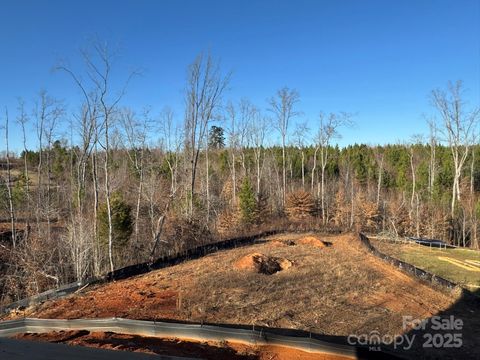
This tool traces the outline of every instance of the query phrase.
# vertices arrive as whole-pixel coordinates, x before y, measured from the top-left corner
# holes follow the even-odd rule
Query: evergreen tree
[[[132,208],[129,204],[125,202],[120,193],[116,193],[112,194],[111,203],[112,222],[113,234],[113,248],[121,248],[126,245],[133,231],[133,223]],[[99,237],[102,244],[107,245],[108,243],[108,234],[109,228],[107,204],[105,202],[99,207],[98,220]]]
[[[212,126],[210,129],[209,136],[209,147],[215,149],[221,149],[225,147],[225,142],[224,129],[221,127],[216,126]]]
[[[251,224],[255,222],[257,217],[257,204],[255,196],[255,193],[248,177],[245,177],[240,190],[239,197],[239,203],[241,214],[241,221],[245,224]]]

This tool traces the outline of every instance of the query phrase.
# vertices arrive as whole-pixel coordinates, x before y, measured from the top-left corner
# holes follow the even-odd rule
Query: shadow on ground
[[[474,292],[464,290],[461,297],[449,308],[423,321],[409,317],[408,314],[404,314],[404,323],[406,327],[406,332],[402,335],[404,342],[400,344],[387,346],[381,345],[382,350],[387,349],[403,358],[410,359],[480,359],[480,289]],[[369,355],[362,354],[365,357]]]

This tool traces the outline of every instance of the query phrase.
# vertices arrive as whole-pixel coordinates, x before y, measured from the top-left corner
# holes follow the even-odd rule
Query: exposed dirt
[[[405,274],[375,257],[365,250],[354,235],[322,236],[315,234],[286,234],[269,238],[262,242],[254,245],[223,251],[144,275],[86,289],[81,293],[28,308],[23,311],[13,312],[4,318],[29,317],[70,319],[75,318],[118,317],[151,320],[184,320],[196,322],[227,323],[299,329],[344,338],[351,334],[368,334],[373,331],[383,334],[395,335],[404,333],[402,316],[410,316],[416,319],[425,319],[440,313],[446,314],[454,306],[462,318],[472,317],[471,310],[462,305],[458,294],[442,292]],[[241,258],[255,253],[262,254],[270,258],[281,258],[290,260],[294,265],[286,271],[280,271],[271,276],[253,271],[239,271],[234,264]],[[470,326],[467,322],[464,338],[474,339],[480,328],[474,324]],[[270,241],[285,243],[296,243],[298,246],[271,246]],[[316,247],[318,241],[332,246]],[[306,242],[302,246],[301,241],[307,237],[314,237]]]
[[[198,357],[203,359],[226,360],[234,359],[251,360],[320,360],[343,360],[347,358],[326,354],[316,354],[279,346],[250,346],[242,344],[229,342],[200,342],[189,340],[145,337],[107,332],[69,331],[60,331],[51,333],[31,334],[24,334],[16,336],[17,339],[62,343],[106,349],[149,353],[152,354],[185,357]]]
[[[284,258],[267,256],[263,254],[259,253],[255,253],[244,256],[234,263],[234,268],[241,270],[253,271],[259,273],[267,275],[271,275],[287,269],[292,266],[292,262]]]
[[[322,248],[326,247],[328,243],[323,241],[318,238],[314,236],[305,236],[307,237],[300,238],[297,242],[297,244],[314,246],[315,247]]]
[[[327,238],[334,246],[322,248],[311,246],[272,247],[265,243],[220,252],[195,260],[133,278],[85,289],[82,293],[34,306],[18,313],[11,313],[8,318],[23,316],[47,318],[82,318],[119,317],[154,320],[167,319],[251,324],[295,328],[336,335],[348,335],[353,330],[398,330],[401,323],[401,311],[420,318],[428,317],[447,307],[454,301],[453,297],[439,292],[415,280],[369,254],[357,242],[355,236],[346,235]],[[253,253],[260,253],[268,257],[283,258],[293,262],[295,266],[271,276],[248,271],[238,271],[233,264],[243,257],[249,257]],[[285,235],[272,238],[278,241],[291,240],[297,242],[306,236],[298,235]]]

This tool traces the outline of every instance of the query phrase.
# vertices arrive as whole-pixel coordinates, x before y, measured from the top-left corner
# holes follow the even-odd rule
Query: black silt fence
[[[63,285],[57,288],[48,290],[33,296],[22,299],[4,306],[0,307],[0,312],[6,312],[13,309],[26,307],[52,299],[56,299],[75,292],[80,289],[86,286],[124,279],[135,276],[147,273],[151,271],[175,265],[190,260],[197,259],[209,254],[222,250],[226,250],[251,244],[260,238],[283,232],[283,230],[270,230],[258,234],[233,238],[191,248],[175,254],[161,257],[152,262],[146,262],[132,265],[117,269],[100,277],[94,277],[81,281],[74,282]]]
[[[424,281],[429,282],[433,284],[437,284],[451,291],[452,290],[461,287],[455,283],[444,278],[421,269],[413,265],[400,260],[385,254],[381,252],[372,245],[369,240],[367,236],[360,232],[359,237],[361,242],[372,254],[398,268],[403,271],[408,273]]]

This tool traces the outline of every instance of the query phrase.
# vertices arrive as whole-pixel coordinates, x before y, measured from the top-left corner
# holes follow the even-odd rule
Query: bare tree
[[[380,204],[380,197],[382,181],[383,177],[384,167],[384,154],[380,146],[378,146],[373,148],[375,160],[378,168],[377,183],[377,187],[376,204],[377,208]]]
[[[416,149],[416,145],[419,145],[423,143],[423,139],[422,135],[413,135],[411,142],[406,144],[405,147],[408,149],[410,165],[412,184],[410,202],[409,215],[410,221],[415,222],[416,234],[418,238],[420,235],[420,226],[419,211],[420,203],[419,196],[417,190],[417,170],[420,159],[419,160],[420,155]]]
[[[167,107],[162,110],[160,117],[160,128],[162,145],[166,154],[165,159],[169,168],[171,183],[171,193],[175,193],[177,189],[178,168],[181,146],[181,138],[183,135],[180,128],[174,124],[174,113],[172,109]]]
[[[120,115],[120,121],[123,127],[125,137],[127,141],[126,152],[138,178],[137,196],[136,200],[135,221],[134,233],[135,235],[135,243],[139,244],[139,223],[141,202],[144,183],[144,165],[146,146],[147,136],[151,126],[151,121],[149,115],[149,110],[145,110],[143,116],[142,120],[138,119],[133,111],[129,109],[123,109]]]
[[[230,124],[227,128],[227,133],[229,141],[229,149],[231,158],[230,162],[232,181],[232,204],[235,205],[236,201],[237,179],[236,167],[237,161],[236,154],[240,154],[243,171],[245,176],[246,171],[244,150],[246,143],[249,139],[247,135],[250,126],[253,122],[259,110],[248,100],[243,98],[240,101],[237,108],[232,102],[227,105],[227,111]]]
[[[301,167],[302,183],[302,187],[305,191],[305,148],[306,136],[310,130],[307,125],[307,122],[303,122],[296,125],[295,131],[293,135],[294,139],[294,144],[299,148],[301,155]]]
[[[168,164],[170,175],[170,190],[162,211],[159,211],[157,204],[158,204],[160,195],[159,184],[154,172],[150,169],[146,184],[147,189],[145,195],[149,204],[149,212],[151,225],[152,243],[149,259],[153,261],[160,243],[168,244],[168,241],[162,239],[162,235],[165,222],[166,222],[170,207],[175,198],[177,192],[179,188],[177,184],[178,170],[178,166],[181,148],[181,139],[183,135],[179,127],[175,126],[174,121],[174,113],[169,107],[165,107],[160,114],[161,118],[160,130],[162,135],[161,141],[166,163]],[[165,200],[165,196],[161,199]]]
[[[322,220],[324,224],[327,222],[326,215],[325,190],[325,172],[329,159],[329,149],[332,139],[341,137],[338,131],[340,127],[351,125],[351,115],[343,112],[338,114],[332,113],[328,114],[320,113],[319,118],[319,128],[317,136],[317,144],[314,156],[314,168],[312,171],[312,192],[313,190],[313,185],[317,151],[320,150],[320,167],[321,173],[320,190],[320,194],[322,213]]]
[[[470,168],[470,184],[469,205],[470,209],[471,227],[472,236],[471,245],[473,248],[478,249],[479,245],[478,243],[477,214],[475,207],[475,179],[474,181],[475,175],[475,150],[472,150]]]
[[[23,154],[25,185],[24,185],[26,204],[26,213],[25,218],[26,226],[25,235],[25,239],[28,240],[30,233],[31,202],[30,195],[30,179],[28,165],[28,153],[26,131],[26,126],[29,119],[26,113],[25,108],[25,104],[23,100],[19,98],[18,103],[18,113],[17,121],[20,125],[22,130]]]
[[[253,121],[249,124],[248,134],[252,145],[255,159],[256,171],[256,185],[257,201],[261,193],[261,179],[263,163],[262,159],[262,155],[264,151],[264,147],[267,134],[270,124],[270,119],[264,116],[263,116],[259,111],[255,113],[255,117]]]
[[[454,218],[456,201],[460,201],[461,197],[459,184],[465,162],[469,154],[471,146],[475,143],[476,139],[475,129],[477,124],[480,112],[480,108],[475,108],[469,112],[465,107],[465,102],[462,98],[463,92],[461,80],[454,83],[449,83],[446,91],[439,89],[433,90],[431,96],[433,104],[440,114],[443,121],[443,128],[441,130],[448,142],[452,155],[454,166],[454,175],[452,187],[451,212],[451,217]]]
[[[437,133],[438,131],[437,126],[434,120],[428,120],[429,130],[429,146],[430,150],[429,167],[429,187],[428,185],[430,196],[434,195],[433,194],[436,175],[436,167],[437,169],[436,160],[436,150],[438,139]]]
[[[48,225],[47,230],[50,236],[50,214],[51,210],[50,205],[50,184],[50,149],[52,142],[53,132],[57,123],[64,112],[63,104],[56,99],[48,95],[46,91],[42,90],[39,94],[39,100],[35,103],[34,114],[36,120],[35,125],[39,149],[39,158],[37,168],[37,207],[36,211],[37,225],[37,233],[41,234],[40,225],[42,220],[46,217]],[[47,152],[46,156],[47,174],[47,178],[44,179],[44,145],[45,136],[47,139]],[[44,181],[45,179],[47,189],[46,194],[47,200],[44,201]]]
[[[227,111],[230,122],[230,126],[227,127],[227,131],[229,143],[229,147],[231,159],[230,163],[232,182],[232,205],[235,206],[236,202],[237,179],[236,174],[236,155],[238,147],[239,141],[238,137],[237,120],[237,113],[235,107],[233,103],[229,103],[227,106]]]
[[[185,91],[185,125],[186,147],[189,153],[190,171],[189,215],[193,217],[193,208],[197,167],[202,142],[206,137],[208,128],[208,124],[213,118],[221,103],[222,95],[229,84],[230,74],[222,75],[220,69],[219,64],[208,54],[206,58],[201,53],[190,66],[188,70],[186,90]]]
[[[412,180],[411,199],[410,198],[411,211],[413,211],[414,202],[417,194],[416,189],[417,181],[416,177],[417,173],[417,168],[419,160],[419,154],[415,150],[416,145],[422,144],[423,140],[421,135],[414,135],[411,142],[406,144],[405,146],[408,150],[409,155],[410,167]]]
[[[8,200],[9,206],[9,211],[11,231],[12,245],[14,249],[16,246],[16,221],[15,210],[13,202],[12,187],[11,189],[12,184],[11,169],[9,147],[9,117],[8,110],[9,109],[5,108],[5,133],[6,155],[6,160],[7,178],[5,182],[6,183]]]
[[[94,186],[97,186],[97,179],[96,174],[97,166],[96,162],[97,150],[97,144],[103,148],[104,152],[104,159],[103,163],[104,173],[104,190],[107,207],[108,229],[108,254],[110,270],[114,271],[113,254],[113,230],[111,200],[110,167],[110,146],[111,128],[113,125],[114,117],[118,109],[118,105],[125,94],[128,85],[132,77],[138,74],[138,71],[132,71],[128,76],[122,88],[115,94],[111,89],[111,76],[112,64],[117,54],[111,51],[107,43],[103,43],[97,39],[91,43],[90,48],[91,52],[84,49],[81,52],[86,68],[86,73],[91,89],[89,90],[83,79],[66,65],[61,65],[56,68],[64,71],[69,74],[84,96],[85,101],[90,119],[95,120],[94,127],[94,153],[92,158],[94,170]],[[95,193],[96,201],[95,212],[98,206],[98,194]],[[103,142],[100,136],[103,132]]]
[[[54,134],[58,123],[61,119],[64,114],[64,109],[63,104],[59,101],[55,99],[55,107],[52,113],[52,116],[45,117],[44,125],[45,137],[47,149],[46,154],[46,168],[47,172],[46,189],[46,212],[45,212],[47,223],[47,238],[51,238],[51,223],[52,215],[59,215],[55,213],[55,209],[52,205],[52,159],[51,161],[54,138]]]
[[[286,193],[286,144],[289,126],[291,119],[301,114],[295,110],[295,106],[299,101],[299,93],[294,89],[290,89],[287,87],[283,87],[277,91],[276,96],[269,99],[270,110],[275,116],[275,126],[281,135],[282,143],[282,185],[283,183],[282,192],[282,205],[285,205]]]

